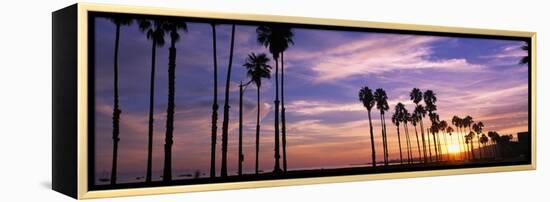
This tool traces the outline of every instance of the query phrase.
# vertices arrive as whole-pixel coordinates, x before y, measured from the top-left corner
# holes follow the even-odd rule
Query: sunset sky
[[[285,52],[285,99],[287,111],[287,153],[289,169],[328,168],[370,163],[371,150],[367,112],[358,99],[358,91],[363,86],[386,89],[390,109],[386,116],[389,144],[390,159],[399,158],[396,127],[390,121],[396,103],[402,102],[411,113],[415,109],[408,94],[415,86],[423,91],[430,89],[436,93],[439,118],[450,123],[453,115],[461,117],[469,115],[485,124],[484,132],[494,130],[502,134],[514,134],[528,130],[528,66],[518,64],[519,58],[527,53],[521,50],[522,41],[427,36],[293,28],[295,44]],[[207,174],[210,164],[211,112],[213,85],[212,36],[210,25],[205,23],[188,23],[188,33],[181,33],[181,41],[177,43],[176,98],[173,156],[173,175],[187,174],[199,170]],[[135,23],[121,28],[120,39],[119,67],[121,122],[118,169],[121,181],[132,181],[136,176],[145,176],[147,155],[147,127],[149,100],[149,83],[151,63],[151,44]],[[97,178],[106,177],[111,168],[112,154],[113,58],[115,31],[114,24],[103,18],[96,18],[95,41],[95,101],[95,172]],[[256,42],[256,26],[236,25],[235,50],[230,90],[230,123],[228,157],[229,175],[237,173],[238,97],[238,82],[247,81],[244,63],[247,53],[270,53]],[[153,175],[156,180],[162,172],[168,86],[167,76],[168,62],[168,46],[157,49],[157,65],[155,89],[155,109],[153,161]],[[274,161],[274,115],[273,110],[274,84],[273,79],[264,81],[261,90],[261,118],[260,170],[272,171]],[[254,172],[254,151],[256,110],[256,88],[250,85],[245,94],[244,107],[244,173]],[[221,160],[221,129],[223,113],[223,101],[230,41],[230,25],[220,24],[217,28],[219,90],[218,155],[218,173]],[[379,111],[373,109],[372,116],[378,160],[382,160],[382,144]],[[414,158],[417,154],[413,127],[409,127],[410,131]]]

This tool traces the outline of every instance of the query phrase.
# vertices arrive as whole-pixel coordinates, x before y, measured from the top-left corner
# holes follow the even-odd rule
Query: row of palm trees
[[[186,23],[180,19],[170,18],[137,19],[121,15],[109,19],[115,26],[114,59],[114,91],[112,125],[113,153],[111,177],[111,184],[116,184],[117,162],[118,152],[120,116],[122,112],[119,105],[118,82],[118,58],[121,27],[130,25],[137,21],[140,29],[151,43],[151,65],[149,98],[147,160],[147,165],[145,181],[149,183],[152,179],[152,156],[154,113],[154,94],[156,63],[156,48],[162,48],[166,43],[165,35],[169,35],[168,82],[168,98],[164,152],[163,181],[170,181],[172,177],[171,162],[172,156],[175,98],[176,43],[181,39],[180,33],[188,31]],[[284,24],[266,24],[259,26],[256,30],[258,43],[267,48],[275,62],[274,139],[274,166],[273,173],[287,172],[286,137],[286,112],[284,94],[284,53],[294,42],[292,29]],[[412,163],[411,140],[408,129],[408,122],[414,126],[417,139],[417,146],[420,155],[420,143],[418,139],[417,124],[421,126],[423,162],[442,159],[441,148],[436,133],[446,131],[452,135],[452,128],[443,129],[444,121],[439,121],[439,116],[436,112],[437,108],[435,104],[437,100],[433,91],[428,90],[422,94],[421,90],[414,88],[409,96],[416,106],[414,112],[410,115],[401,102],[396,106],[392,122],[398,127],[398,138],[401,143],[399,130],[401,122],[403,124],[407,146],[407,161]],[[360,99],[368,111],[371,139],[373,166],[376,166],[374,140],[371,116],[371,111],[374,106],[380,111],[380,119],[382,126],[382,131],[384,164],[388,165],[388,147],[385,117],[385,112],[389,110],[386,92],[380,88],[373,93],[368,87],[363,87],[359,93]],[[271,78],[271,66],[267,63],[271,60],[264,54],[258,54],[250,53],[245,64],[250,81],[240,85],[241,89],[252,83],[257,87],[257,97],[258,107],[256,130],[256,150],[255,173],[259,173],[259,161],[258,157],[259,149],[260,123],[259,117],[261,80],[265,78]],[[210,22],[212,30],[213,70],[213,91],[211,133],[211,156],[210,177],[216,177],[216,157],[218,110],[218,73],[216,34],[216,22]],[[231,41],[225,86],[222,128],[221,163],[220,176],[227,177],[227,155],[229,128],[229,92],[232,71],[235,31],[235,24],[231,25]],[[427,113],[433,126],[426,129],[427,134],[432,133],[434,145],[434,156],[432,156],[429,135],[425,139],[423,120]],[[470,132],[466,137],[465,142],[470,142],[474,135],[479,141],[487,139],[479,136],[483,127],[481,122],[473,125],[475,133]],[[242,174],[242,123],[240,123],[239,132],[239,174]],[[280,166],[280,139],[282,143],[283,167]],[[281,67],[281,90],[279,94],[279,62]],[[521,63],[525,64],[529,62],[529,56],[522,58]],[[400,160],[403,161],[400,145]],[[242,112],[240,112],[240,122],[242,122]],[[419,104],[423,99],[425,106]],[[528,50],[527,44],[523,49]]]
[[[424,156],[424,160],[427,161],[426,139],[425,138],[423,122],[422,120],[425,116],[426,112],[430,112],[430,118],[436,109],[435,103],[436,99],[435,94],[430,90],[426,91],[423,96],[421,91],[415,87],[411,92],[410,95],[411,100],[415,103],[416,107],[413,114],[410,114],[402,103],[398,103],[395,107],[395,112],[391,118],[392,122],[396,125],[399,145],[400,162],[403,163],[403,158],[401,144],[401,139],[400,126],[402,122],[405,130],[405,139],[407,143],[407,157],[409,163],[412,162],[412,154],[411,150],[412,146],[408,129],[408,124],[409,122],[414,126],[417,139],[417,145],[420,156],[420,142],[418,139],[417,124],[419,123],[421,129],[422,145]],[[385,113],[389,110],[388,97],[384,89],[379,88],[374,91],[367,86],[360,88],[358,95],[359,99],[367,110],[369,122],[369,128],[371,143],[372,161],[373,166],[376,167],[376,151],[374,143],[374,135],[371,116],[371,112],[374,107],[380,111],[381,132],[383,149],[383,159],[384,165],[389,165],[387,128],[385,121]],[[418,102],[424,100],[427,106],[426,108]],[[428,146],[429,155],[432,160],[432,156],[430,146]]]
[[[121,15],[109,19],[115,25],[114,78],[113,131],[112,137],[113,141],[113,157],[110,184],[116,184],[118,150],[120,117],[121,111],[119,106],[118,83],[118,58],[121,26],[128,26],[137,21],[140,29],[151,43],[151,65],[149,99],[147,162],[145,182],[148,183],[152,181],[152,156],[154,101],[155,92],[156,52],[157,48],[162,48],[166,43],[165,36],[169,35],[168,82],[168,102],[166,116],[166,129],[164,151],[163,181],[172,181],[172,154],[174,123],[175,97],[176,44],[181,38],[180,33],[187,31],[187,24],[179,19],[171,18],[136,19]],[[259,26],[256,30],[258,43],[268,49],[275,61],[275,135],[275,146],[274,153],[275,164],[273,172],[277,174],[287,171],[286,145],[286,126],[284,98],[284,53],[293,43],[293,33],[290,27],[279,24],[268,24]],[[271,78],[271,66],[267,63],[271,60],[265,54],[250,53],[244,65],[250,80],[243,85],[241,81],[241,100],[242,98],[242,88],[252,83],[257,87],[256,153],[255,174],[259,173],[259,161],[258,157],[259,149],[260,123],[260,95],[261,79]],[[231,24],[231,43],[229,53],[228,71],[226,77],[222,127],[221,164],[220,174],[222,178],[227,176],[227,155],[229,128],[229,93],[232,69],[235,37],[235,24]],[[213,64],[213,90],[211,140],[211,156],[210,177],[216,177],[216,157],[218,110],[218,73],[216,34],[216,23],[211,21],[212,34]],[[239,150],[239,175],[242,174],[242,164],[243,160],[242,147],[242,99],[240,105]],[[280,166],[280,149],[279,141],[282,132],[283,162],[283,170]],[[279,60],[281,64],[281,100],[279,100]],[[278,130],[280,124],[283,131]]]
[[[415,162],[413,150],[416,145],[418,153],[417,157],[418,161],[425,163],[447,160],[451,160],[449,148],[449,142],[454,142],[453,135],[455,134],[457,144],[459,148],[458,156],[462,157],[465,152],[468,160],[488,158],[487,144],[490,138],[494,146],[493,158],[497,158],[496,143],[503,137],[494,131],[489,131],[488,136],[483,133],[484,124],[480,121],[476,123],[470,115],[462,118],[455,115],[451,122],[455,129],[445,120],[440,120],[436,104],[437,98],[435,93],[431,89],[424,92],[417,88],[413,88],[409,95],[411,100],[415,105],[413,112],[411,114],[402,102],[398,102],[395,106],[391,121],[396,127],[399,150],[399,160],[400,164],[404,164],[402,141],[405,142],[406,163],[411,164]],[[384,89],[379,88],[374,91],[367,86],[360,88],[358,95],[359,99],[367,110],[370,134],[372,166],[376,167],[377,162],[376,157],[376,150],[374,142],[374,135],[371,117],[371,112],[374,107],[380,112],[381,133],[383,150],[383,162],[386,167],[389,163],[387,128],[385,121],[385,114],[389,110],[388,101],[388,97]],[[414,128],[416,141],[412,140],[412,135],[408,132],[411,124]],[[424,118],[428,115],[430,126],[424,130]],[[478,155],[474,155],[474,138],[477,139],[477,144]],[[418,130],[418,125],[420,128],[420,136]],[[445,156],[442,149],[445,149]],[[424,105],[419,102],[424,101]],[[401,132],[405,132],[403,137]],[[446,135],[450,135],[448,140]],[[508,141],[512,137],[507,137]],[[486,154],[485,158],[482,153]]]

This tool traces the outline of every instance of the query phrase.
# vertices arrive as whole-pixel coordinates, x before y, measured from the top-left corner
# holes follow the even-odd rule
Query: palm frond
[[[275,59],[277,59],[280,53],[285,51],[290,45],[294,45],[293,37],[294,35],[291,28],[285,25],[275,24],[267,24],[259,26],[256,30],[257,36],[257,40],[259,44],[269,49]]]
[[[173,42],[178,42],[180,38],[179,30],[180,31],[187,32],[187,25],[184,21],[173,19],[169,20],[167,20],[163,23],[162,24],[162,29],[169,33],[171,38]]]
[[[369,87],[365,86],[366,87],[361,88],[358,95],[359,96],[359,100],[362,102],[364,107],[368,110],[370,111],[375,104],[375,101],[374,96],[372,91]]]
[[[113,24],[121,26],[119,25],[122,25],[127,26],[132,24],[134,20],[134,19],[128,16],[124,15],[115,15],[117,16],[109,17],[109,19]]]
[[[151,25],[152,25],[151,21],[142,19],[138,20],[138,22],[140,31],[145,32],[149,32],[147,31],[151,29]]]
[[[530,61],[530,57],[528,56],[524,56],[520,59],[519,64],[521,65],[525,65],[529,63]]]
[[[270,60],[267,56],[266,54],[262,53],[257,55],[254,53],[250,53],[247,58],[244,64],[243,65],[247,70],[247,76],[251,81],[255,83],[258,88],[259,86],[260,88],[262,79],[265,78],[270,79],[271,77],[271,71],[272,67],[268,64],[267,64]]]

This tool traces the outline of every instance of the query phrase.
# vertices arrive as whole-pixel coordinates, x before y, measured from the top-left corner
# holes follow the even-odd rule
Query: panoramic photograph
[[[93,85],[91,114],[93,118],[89,173],[92,189],[104,189],[231,182],[435,170],[531,164],[530,101],[530,45],[525,38],[429,33],[276,23],[95,13],[90,20],[90,69]]]

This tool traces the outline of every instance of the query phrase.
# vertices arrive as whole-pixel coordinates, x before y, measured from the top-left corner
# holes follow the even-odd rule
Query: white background
[[[400,200],[427,201],[540,201],[548,198],[550,165],[547,156],[550,151],[547,137],[549,130],[543,126],[549,122],[548,105],[550,95],[546,88],[549,84],[548,71],[545,67],[548,61],[550,27],[548,23],[550,8],[544,1],[527,0],[501,1],[462,0],[445,2],[440,0],[366,1],[335,0],[331,1],[265,0],[236,0],[232,1],[198,0],[114,1],[93,1],[96,2],[234,12],[348,19],[467,27],[535,31],[538,33],[538,60],[537,99],[538,167],[536,171],[529,171],[437,177],[346,183],[211,192],[102,199],[102,201],[247,201],[370,201],[381,200],[396,201]],[[69,201],[70,198],[50,190],[51,182],[51,12],[74,3],[74,1],[28,1],[2,1],[0,19],[0,201]]]

